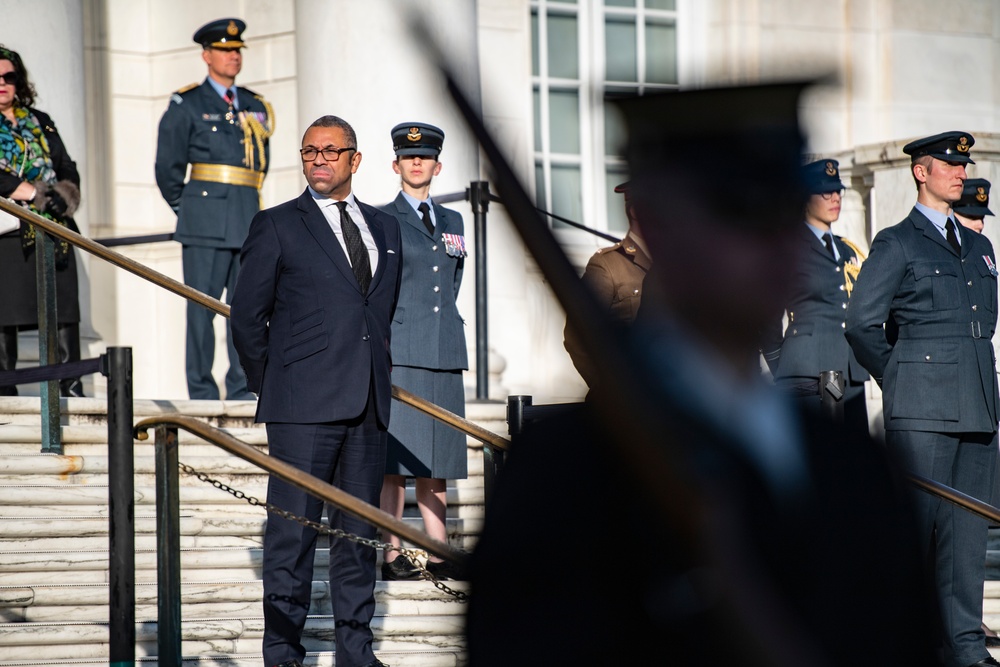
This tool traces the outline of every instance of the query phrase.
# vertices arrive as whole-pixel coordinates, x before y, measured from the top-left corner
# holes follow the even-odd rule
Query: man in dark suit
[[[354,198],[351,179],[361,162],[354,130],[344,119],[325,115],[309,126],[302,141],[303,168],[309,187],[296,199],[256,214],[242,252],[243,270],[232,301],[232,330],[250,390],[258,395],[257,422],[266,422],[270,454],[377,506],[382,483],[391,394],[390,324],[399,292],[401,244],[396,220]],[[271,515],[265,531],[263,566],[265,632],[263,643],[265,665],[297,665],[306,655],[300,640],[310,603],[316,531]],[[337,538],[330,546],[330,590],[336,625],[336,657],[338,667],[382,665],[373,655],[370,622],[374,611],[375,549]],[[320,521],[323,502],[274,477],[269,480],[268,501],[297,515]],[[372,539],[377,534],[373,526],[329,506],[329,526]]]
[[[241,68],[244,22],[233,17],[207,23],[194,34],[194,41],[203,46],[202,57],[208,68],[208,75],[202,84],[192,84],[174,93],[159,126],[155,175],[162,196],[178,216],[175,240],[181,243],[185,284],[218,299],[225,289],[228,300],[232,297],[240,266],[239,250],[245,240],[251,220],[260,207],[260,190],[268,167],[269,153],[268,139],[274,130],[272,107],[254,91],[234,85]],[[215,354],[214,313],[190,301],[187,306],[186,375],[190,399],[219,400],[220,392],[211,372]],[[229,332],[227,336],[230,366],[225,379],[227,399],[252,399]],[[184,182],[189,163],[191,167],[190,181]]]
[[[441,172],[440,154],[445,134],[440,128],[423,122],[400,123],[390,131],[395,153],[393,169],[401,178],[402,189],[394,201],[380,209],[398,220],[404,249],[399,303],[392,325],[393,383],[462,417],[465,413],[463,371],[469,367],[464,322],[456,306],[467,254],[462,215],[435,203],[430,196],[431,180]],[[446,480],[467,478],[467,455],[465,435],[406,405],[395,405],[387,447],[386,472],[381,501],[381,509],[399,518],[403,515],[406,476],[415,478],[416,500],[428,535],[446,543]],[[408,579],[417,577],[418,571],[408,558],[390,550],[384,553],[383,579]],[[439,579],[461,577],[454,565],[431,555],[426,568]],[[399,537],[390,534],[389,541],[399,547]]]
[[[815,383],[820,373],[826,371],[840,371],[845,382],[844,417],[849,432],[858,438],[869,434],[864,382],[870,377],[854,356],[844,336],[846,311],[855,279],[860,269],[863,257],[854,244],[831,232],[832,224],[839,218],[844,187],[839,174],[839,163],[831,158],[805,164],[801,171],[809,196],[805,208],[805,221],[792,232],[800,246],[796,274],[791,285],[791,296],[784,310],[788,318],[787,328],[782,333],[782,318],[776,317],[764,332],[761,351],[777,385],[790,390],[796,385]],[[820,401],[818,393],[808,399],[814,402]]]
[[[910,142],[902,150],[911,157],[911,171],[917,187],[917,203],[905,220],[876,234],[869,256],[857,280],[848,311],[846,335],[858,359],[882,387],[887,446],[914,472],[986,501],[990,500],[996,470],[998,390],[992,338],[997,322],[997,271],[991,241],[955,223],[950,206],[961,197],[974,138],[966,132],[948,132]],[[948,667],[998,664],[987,652],[981,627],[987,522],[936,498],[922,493],[918,497],[922,546],[928,551],[941,601],[943,626],[942,657]],[[898,334],[889,341],[884,328],[889,320],[897,325]]]

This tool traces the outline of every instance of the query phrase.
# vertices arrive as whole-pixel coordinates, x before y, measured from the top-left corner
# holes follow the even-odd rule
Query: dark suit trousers
[[[213,325],[214,313],[203,306],[189,301],[187,305],[186,372],[189,396],[193,400],[219,400],[220,392],[211,372],[215,356],[215,333]],[[185,284],[219,300],[225,288],[228,303],[231,299],[237,281],[240,265],[240,249],[217,248],[196,246],[184,246],[182,250],[182,261]],[[230,366],[226,376],[226,398],[232,400],[246,400],[254,398],[247,388],[246,379],[233,343],[229,321],[226,320],[226,337]]]
[[[965,667],[988,657],[981,627],[988,522],[930,494],[915,490],[917,503],[921,545],[926,545],[940,604],[943,627],[943,664],[947,667]],[[909,471],[945,484],[962,492],[987,502],[991,499],[997,463],[997,435],[980,433],[953,434],[911,431],[886,431],[886,442],[891,451],[900,457]]]
[[[864,383],[854,384],[848,382],[845,387],[844,396],[842,400],[844,409],[844,423],[848,437],[855,439],[865,439],[870,437],[869,419],[867,409],[867,402]],[[775,384],[779,389],[799,398],[812,409],[819,410],[821,406],[821,399],[820,395],[800,396],[796,395],[796,386],[803,385],[815,384],[817,377],[783,377],[775,380]]]
[[[354,421],[319,424],[268,423],[267,428],[270,454],[344,490],[373,505],[378,506],[384,471],[386,432],[378,428],[371,398],[366,413]],[[263,644],[264,666],[269,667],[294,658],[303,661],[306,652],[301,638],[310,604],[317,533],[292,521],[269,514],[264,537],[263,560],[264,611],[265,625]],[[374,593],[376,553],[374,549],[342,539],[331,538],[330,557],[330,594],[335,622],[337,667],[354,667],[373,661],[371,621],[375,607]],[[269,479],[268,502],[316,522],[320,521],[324,503],[274,476]],[[327,507],[330,526],[371,539],[376,537],[376,528],[331,506]]]

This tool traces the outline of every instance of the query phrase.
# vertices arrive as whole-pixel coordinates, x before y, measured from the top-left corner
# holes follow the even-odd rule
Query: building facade
[[[444,127],[447,138],[432,196],[465,191],[471,181],[489,180],[490,169],[453,106],[429,58],[430,46],[414,38],[410,13],[423,17],[515,167],[543,210],[616,235],[626,224],[615,185],[628,176],[620,156],[621,128],[605,100],[616,96],[686,87],[826,76],[805,99],[803,110],[810,153],[838,158],[851,187],[837,230],[864,247],[877,230],[905,217],[915,194],[901,146],[914,137],[957,128],[976,135],[975,162],[969,174],[997,182],[1000,141],[997,126],[1000,91],[1000,4],[992,0],[575,0],[113,0],[0,0],[7,25],[41,25],[52,34],[42,41],[31,31],[8,30],[0,42],[21,52],[38,89],[38,107],[52,114],[83,176],[84,205],[77,221],[94,238],[172,232],[176,218],[158,194],[153,176],[157,124],[174,90],[205,78],[205,67],[190,36],[205,21],[235,15],[247,21],[244,68],[237,82],[264,95],[274,106],[278,124],[271,140],[271,166],[261,194],[266,207],[294,197],[305,187],[297,151],[303,130],[315,118],[328,112],[344,117],[356,127],[363,161],[354,183],[357,197],[374,205],[390,201],[398,190],[388,129],[411,118]],[[562,347],[563,314],[499,204],[491,205],[487,219],[490,397],[523,392],[543,401],[576,399],[586,391]],[[94,355],[113,344],[133,347],[136,398],[186,399],[183,358],[184,304],[178,298],[93,258],[81,261],[84,341]],[[170,242],[122,248],[124,254],[180,280],[180,245]],[[582,268],[591,253],[606,242],[552,219],[553,229],[574,263]],[[475,345],[474,273],[469,266],[460,298],[471,351]],[[451,205],[465,215],[470,254],[478,250],[468,203]],[[985,232],[997,243],[996,224],[988,219]],[[22,350],[33,350],[32,336],[24,335]],[[475,372],[465,380],[472,396]]]

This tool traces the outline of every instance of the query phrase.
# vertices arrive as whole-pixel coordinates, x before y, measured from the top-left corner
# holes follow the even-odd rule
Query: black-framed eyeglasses
[[[1,74],[0,73],[0,78],[5,84],[15,86],[19,83],[19,77],[16,71],[11,71]]]
[[[355,147],[336,148],[328,147],[322,149],[318,149],[314,147],[307,147],[300,150],[300,154],[303,160],[309,162],[314,161],[321,152],[324,159],[333,162],[338,161],[342,153],[349,151],[357,151]]]
[[[820,194],[824,200],[830,200],[836,194],[838,198],[842,198],[844,191],[843,187],[842,189],[835,190],[831,192],[826,192]]]

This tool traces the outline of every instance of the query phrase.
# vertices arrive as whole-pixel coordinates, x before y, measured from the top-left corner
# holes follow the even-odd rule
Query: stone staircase
[[[37,397],[0,398],[0,666],[108,664],[108,517],[106,402],[98,399],[62,399],[64,456],[41,454]],[[265,512],[188,475],[181,475],[182,651],[185,665],[260,666],[262,586],[260,580],[261,546]],[[425,582],[378,582],[376,587],[377,607],[374,622],[376,655],[394,667],[452,666],[464,664],[462,629],[464,605]],[[135,485],[137,662],[156,665],[157,613],[154,457],[152,439],[135,443]],[[177,412],[202,419],[255,446],[266,449],[265,431],[252,424],[254,403],[214,401],[136,401],[135,419]],[[448,538],[454,546],[471,548],[483,522],[482,445],[469,440],[469,479],[448,483]],[[180,431],[179,460],[249,495],[265,498],[266,476],[248,463]],[[322,535],[317,553],[312,605],[303,641],[309,651],[306,665],[333,665],[333,628],[327,578],[328,544]],[[469,418],[494,432],[506,434],[504,405],[469,403]],[[420,525],[412,488],[408,488],[405,520]]]

